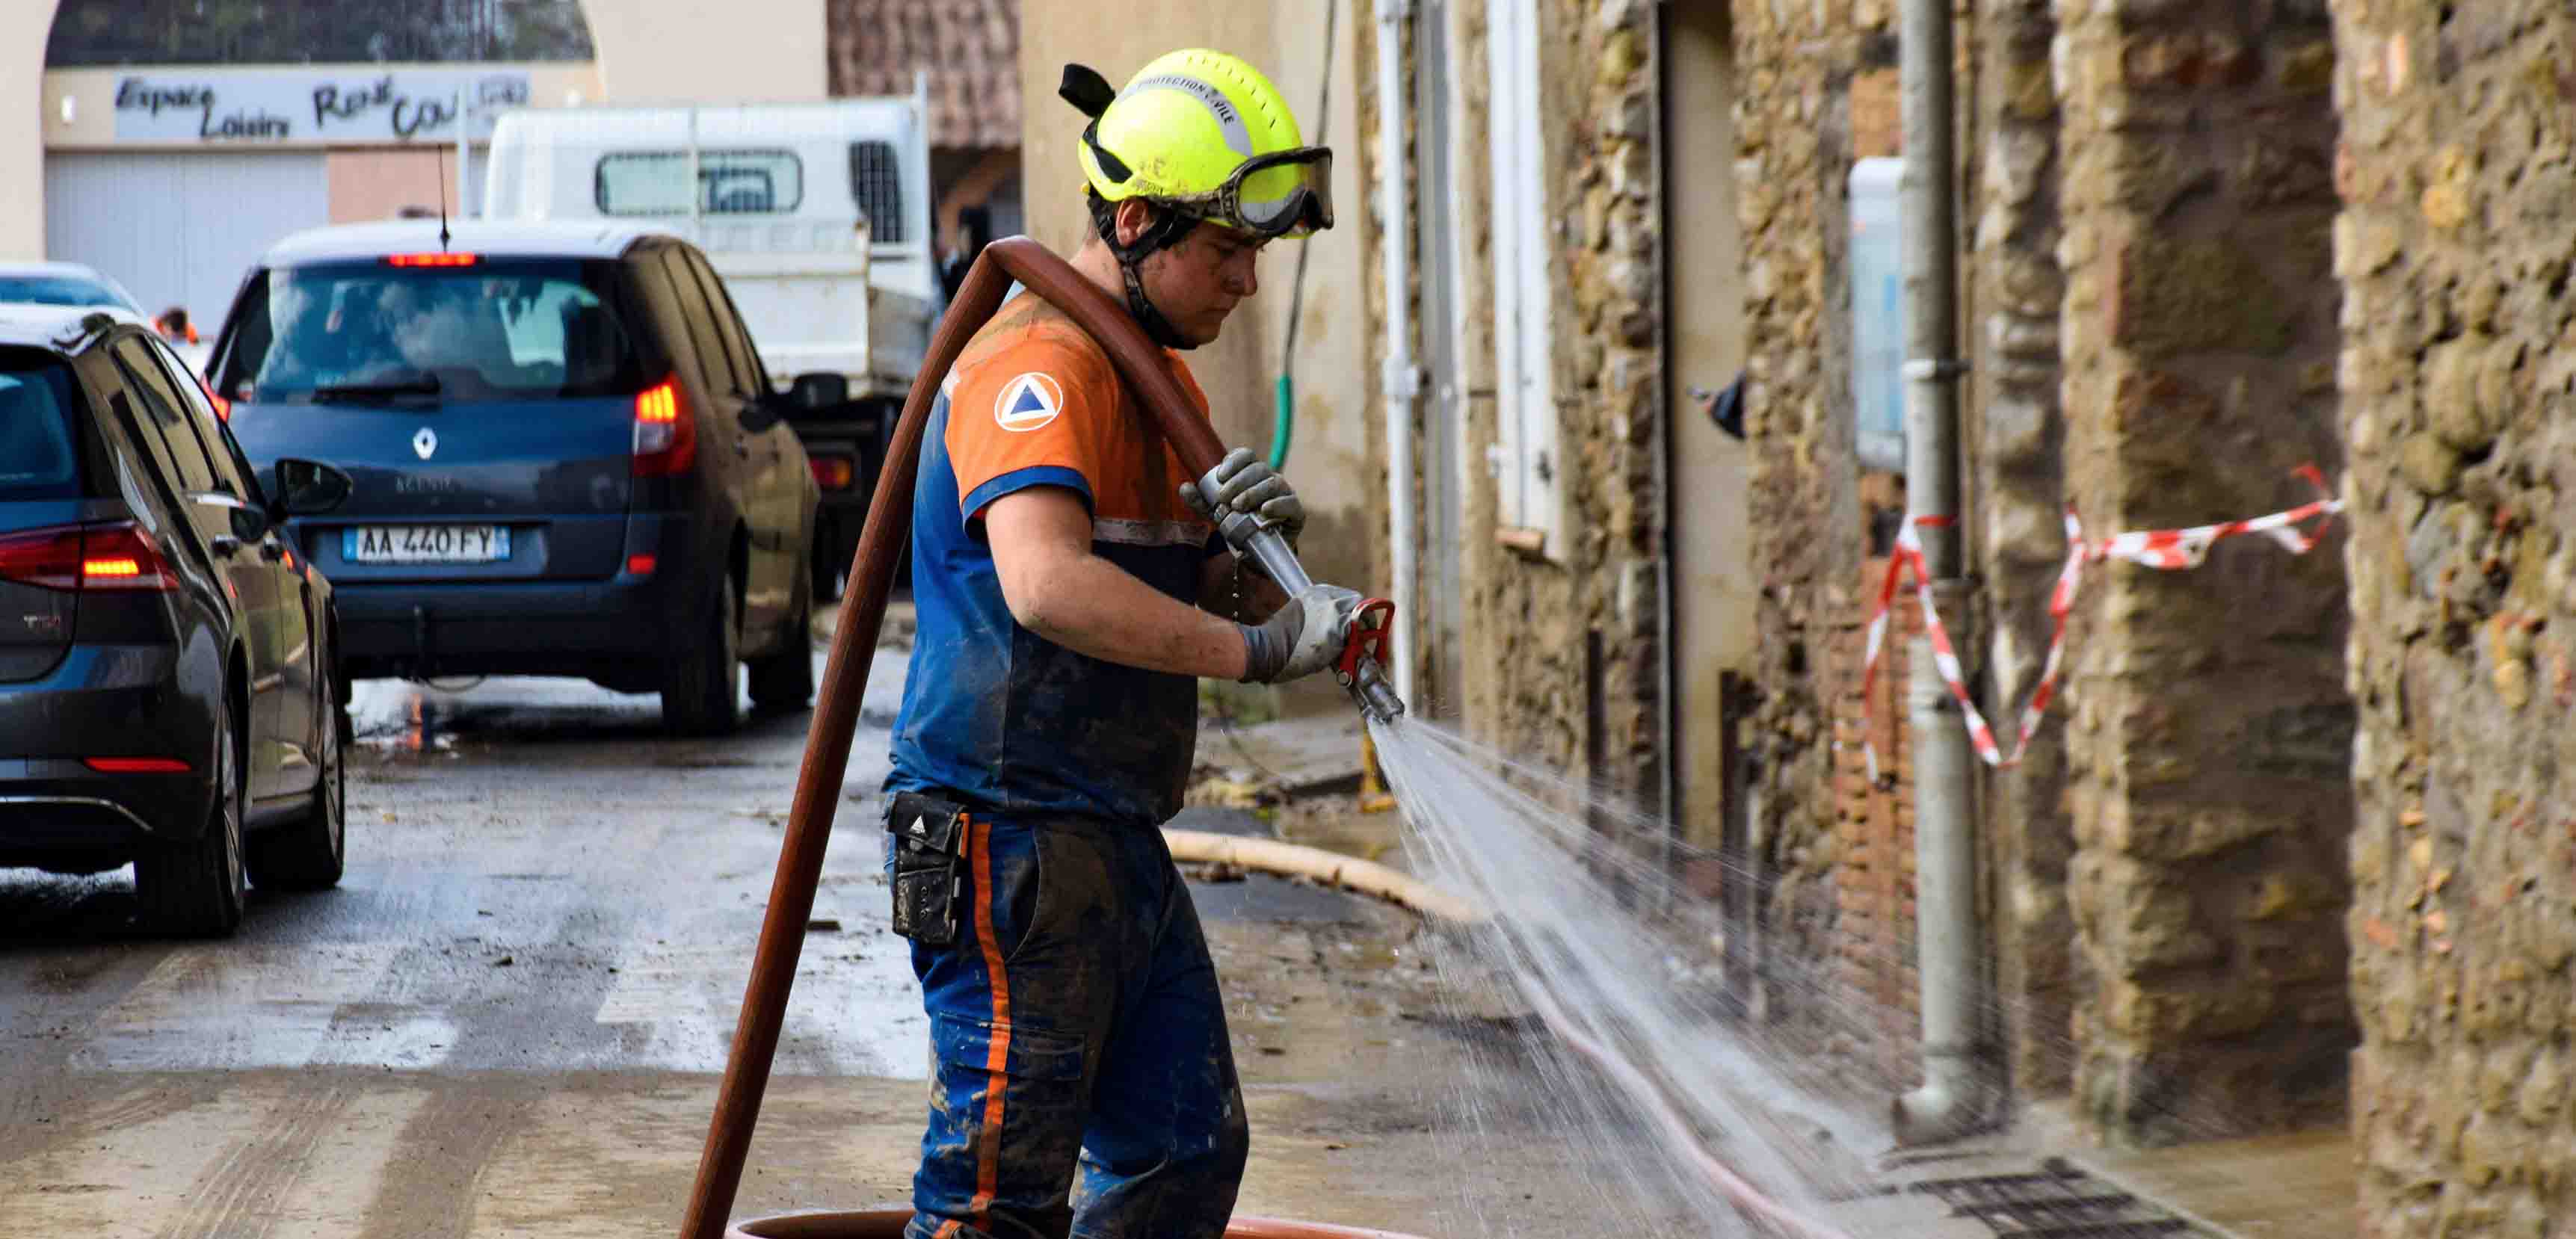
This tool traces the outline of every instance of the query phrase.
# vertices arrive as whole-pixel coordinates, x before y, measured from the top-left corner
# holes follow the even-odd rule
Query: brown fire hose
[[[915,477],[930,407],[944,377],[971,337],[996,312],[1014,278],[1061,309],[1091,333],[1193,478],[1205,476],[1224,456],[1221,440],[1126,311],[1071,266],[1028,237],[1012,237],[987,245],[948,309],[910,392],[883,463],[850,572],[849,590],[834,634],[736,1032],[681,1232],[682,1239],[721,1239],[739,1187],[745,1159],[775,1055],[807,921],[810,916],[897,557],[910,536]]]

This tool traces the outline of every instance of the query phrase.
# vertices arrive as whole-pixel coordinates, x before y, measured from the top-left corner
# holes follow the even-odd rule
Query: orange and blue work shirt
[[[912,576],[918,626],[886,789],[948,795],[991,813],[1038,816],[1066,814],[1123,823],[1156,825],[1179,811],[1195,747],[1197,688],[1192,677],[1111,664],[1050,642],[1018,624],[1006,605],[981,520],[994,501],[1028,487],[1055,486],[1079,495],[1093,519],[1093,552],[1175,599],[1196,603],[1207,558],[1224,549],[1212,526],[1178,498],[1186,469],[1132,399],[1105,352],[1069,317],[1039,296],[1025,293],[1008,302],[970,342],[946,378],[927,427],[915,493]],[[1168,364],[1205,417],[1208,401],[1177,354],[1165,350]]]

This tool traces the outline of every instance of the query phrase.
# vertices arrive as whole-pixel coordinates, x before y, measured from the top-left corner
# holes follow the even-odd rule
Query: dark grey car
[[[228,934],[243,915],[246,884],[304,889],[337,883],[344,863],[344,681],[337,673],[332,585],[278,536],[288,514],[324,512],[348,492],[346,475],[303,459],[278,462],[283,494],[269,499],[190,372],[148,330],[98,314],[17,312],[0,319],[0,864],[89,873],[132,863],[146,917],[162,929]]]
[[[756,706],[799,707],[811,696],[808,547],[819,495],[801,448],[721,281],[694,246],[654,229],[551,224],[414,221],[317,229],[280,241],[248,278],[220,334],[209,372],[245,450],[260,465],[291,454],[332,462],[355,479],[352,498],[329,516],[295,521],[293,538],[339,586],[348,666],[353,677],[512,674],[585,676],[618,690],[660,692],[666,721],[682,732],[724,732],[738,723],[743,664]]]

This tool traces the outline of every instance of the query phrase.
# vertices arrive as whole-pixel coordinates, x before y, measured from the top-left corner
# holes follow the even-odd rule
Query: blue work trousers
[[[1220,1239],[1230,1216],[1247,1157],[1247,1126],[1216,975],[1191,898],[1158,829],[1069,820],[1007,821],[972,815],[964,853],[970,896],[954,946],[912,948],[931,1028],[930,1114],[907,1239]]]

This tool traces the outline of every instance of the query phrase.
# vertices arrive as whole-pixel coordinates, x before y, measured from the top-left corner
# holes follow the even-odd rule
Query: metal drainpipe
[[[1395,605],[1389,667],[1397,694],[1408,703],[1416,702],[1415,673],[1419,654],[1413,643],[1416,576],[1413,429],[1421,380],[1411,349],[1409,248],[1414,244],[1406,197],[1409,184],[1405,159],[1408,119],[1402,57],[1403,36],[1413,11],[1411,0],[1376,0],[1380,158],[1379,178],[1383,193],[1382,273],[1385,310],[1385,358],[1382,379],[1389,492],[1390,596]]]
[[[1910,518],[1936,518],[1916,527],[1935,597],[1953,634],[1965,633],[1968,584],[1961,576],[1958,380],[1965,367],[1957,357],[1951,0],[1904,0],[1901,16],[1904,247],[1906,304],[1907,476]],[[1977,1063],[1981,930],[1976,903],[1977,840],[1971,743],[1924,637],[1911,642],[1911,733],[1914,750],[1919,969],[1923,1084],[1894,1101],[1894,1125],[1899,1143],[1918,1144],[1961,1136],[1983,1125],[1988,1107]]]

